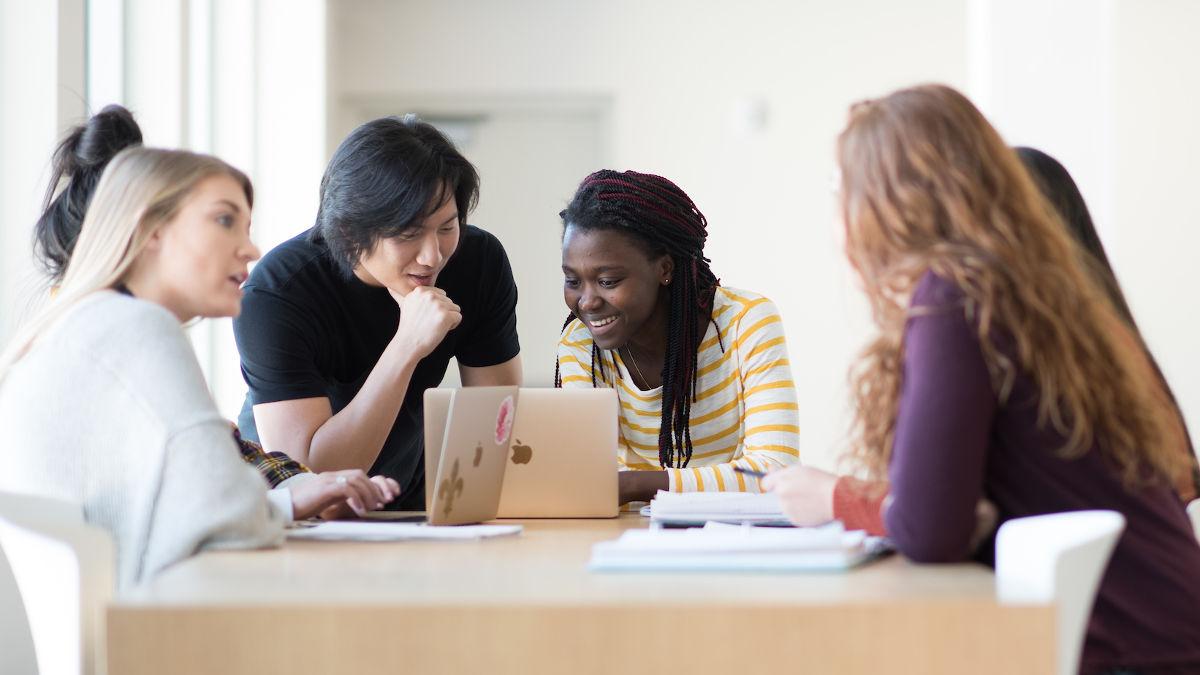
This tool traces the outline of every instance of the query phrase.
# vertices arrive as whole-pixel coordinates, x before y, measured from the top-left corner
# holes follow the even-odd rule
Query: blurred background
[[[584,174],[601,167],[662,173],[684,187],[709,218],[712,266],[725,284],[761,292],[775,300],[784,316],[800,403],[802,461],[833,468],[848,422],[846,370],[868,334],[869,316],[840,250],[840,229],[830,189],[835,139],[851,102],[921,82],[944,82],[967,92],[1013,144],[1033,144],[1059,157],[1081,184],[1131,304],[1194,429],[1200,427],[1200,312],[1192,263],[1200,240],[1197,158],[1200,154],[1200,2],[1189,0],[742,0],[736,3],[699,0],[155,0],[0,0],[0,338],[7,339],[15,325],[46,296],[46,284],[31,261],[31,231],[44,195],[50,152],[66,128],[112,101],[133,109],[149,144],[213,152],[248,172],[256,184],[254,236],[264,251],[313,224],[321,174],[333,147],[357,124],[377,116],[415,112],[444,129],[481,171],[483,196],[470,221],[498,234],[510,254],[520,291],[519,323],[528,385],[551,385],[555,345],[562,318],[559,212]],[[222,411],[233,418],[245,392],[228,321],[204,321],[190,330]]]

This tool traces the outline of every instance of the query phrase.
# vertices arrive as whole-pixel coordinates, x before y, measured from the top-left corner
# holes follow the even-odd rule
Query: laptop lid
[[[433,475],[435,481],[426,484],[428,523],[435,525],[465,524],[485,521],[496,517],[506,464],[507,448],[514,422],[518,392],[517,386],[502,387],[471,387],[451,391],[438,460]],[[426,426],[426,453],[427,465],[436,435],[436,427]],[[431,390],[426,391],[427,416]]]
[[[443,388],[425,390],[423,408],[425,445],[424,443],[425,499],[425,512],[431,511],[433,494],[444,441],[446,424],[454,389]]]
[[[618,441],[618,398],[613,389],[564,389],[522,388],[511,440],[508,444],[507,461],[498,517],[511,518],[551,517],[556,518],[613,517],[618,515],[618,470],[616,456]]]

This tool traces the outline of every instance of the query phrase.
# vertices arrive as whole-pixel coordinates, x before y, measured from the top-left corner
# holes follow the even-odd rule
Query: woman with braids
[[[1147,366],[1153,368],[1159,385],[1154,393],[1160,404],[1171,409],[1178,422],[1167,429],[1172,436],[1171,444],[1190,463],[1190,470],[1181,473],[1174,482],[1175,490],[1184,504],[1200,496],[1200,472],[1197,467],[1197,459],[1180,409],[1154,358],[1141,336],[1094,225],[1086,203],[1066,168],[1051,156],[1035,148],[1019,147],[1016,152],[1044,195],[1060,214],[1071,235],[1085,255],[1085,265],[1093,280],[1105,292],[1129,330],[1117,333],[1132,347],[1145,354]],[[785,512],[798,525],[817,525],[836,519],[852,529],[863,529],[873,534],[886,535],[881,509],[887,494],[887,483],[864,481],[848,476],[838,476],[815,468],[798,465],[764,479],[764,486],[778,493]]]
[[[919,562],[954,562],[969,559],[977,505],[984,499],[993,504],[999,520],[1085,509],[1112,509],[1127,521],[1097,592],[1082,654],[1081,672],[1200,672],[1200,549],[1173,483],[1190,465],[1173,438],[1178,416],[1160,401],[1160,383],[1111,300],[1089,274],[1084,255],[1016,155],[967,98],[950,88],[931,85],[907,89],[854,106],[838,142],[841,210],[846,230],[846,251],[871,304],[878,333],[852,373],[857,406],[853,451],[876,480],[887,472],[891,494],[883,516],[888,534],[900,552]],[[976,556],[989,562],[992,547],[984,545]]]
[[[563,223],[564,298],[570,312],[559,343],[555,385],[569,387],[612,387],[620,399],[619,487],[621,503],[649,500],[658,491],[759,491],[758,481],[733,469],[764,471],[792,464],[798,460],[797,406],[780,315],[771,300],[755,293],[721,286],[704,256],[707,222],[692,200],[673,182],[655,175],[605,170],[586,176],[561,218]]]

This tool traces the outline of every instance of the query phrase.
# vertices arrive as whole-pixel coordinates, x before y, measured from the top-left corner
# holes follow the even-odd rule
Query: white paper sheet
[[[347,541],[474,540],[519,534],[523,529],[523,525],[489,525],[433,526],[423,523],[338,521],[329,521],[310,526],[295,527],[287,531],[288,538],[302,540]]]

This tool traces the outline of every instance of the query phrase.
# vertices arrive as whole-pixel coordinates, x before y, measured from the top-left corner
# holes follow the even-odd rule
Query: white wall
[[[1194,37],[1200,26],[1200,3],[1186,0],[970,0],[970,93],[1010,143],[1036,146],[1056,156],[1072,172],[1090,208],[1113,265],[1141,329],[1173,389],[1194,432],[1200,428],[1200,353],[1194,336],[1200,331],[1200,304],[1192,296],[1197,285],[1194,258],[1200,247],[1200,204],[1190,197],[1200,176],[1195,164],[1200,144],[1200,45]]]
[[[1098,229],[1107,242],[1113,226],[1113,188],[1112,47],[1113,15],[1119,0],[970,0],[969,5],[969,94],[1010,144],[1033,146],[1048,152],[1069,168],[1088,204]]]
[[[248,174],[256,185],[252,237],[264,251],[291,235],[299,224],[311,223],[317,200],[317,190],[325,159],[325,3],[319,0],[90,0],[93,20],[104,39],[93,39],[88,78],[97,85],[88,97],[93,110],[114,102],[130,107],[142,128],[147,146],[178,147],[216,154]],[[193,345],[222,414],[235,419],[245,393],[229,318],[202,321],[189,328]],[[115,26],[121,29],[121,41],[106,39]],[[28,245],[14,255],[28,255]]]
[[[28,3],[17,0],[0,1],[0,343],[6,343],[14,328],[45,299],[48,285],[33,263],[31,251],[33,225],[39,214],[49,175],[50,156],[59,139],[60,131],[83,116],[85,95],[83,30],[84,22],[83,0]]]
[[[589,98],[611,101],[605,156],[612,167],[662,172],[687,189],[711,220],[709,254],[722,281],[773,296],[784,312],[800,398],[804,458],[829,466],[847,425],[845,370],[867,334],[867,314],[842,259],[829,185],[833,141],[851,101],[924,80],[969,88],[1010,141],[1036,144],[1060,156],[1080,181],[1144,331],[1196,428],[1200,428],[1200,361],[1191,339],[1200,326],[1189,257],[1199,241],[1200,207],[1188,199],[1200,142],[1196,29],[1200,24],[1200,5],[1189,0],[934,0],[918,3],[860,0],[842,2],[673,0],[584,3],[568,0],[304,0],[167,0],[90,0],[123,9],[121,69],[104,85],[134,107],[152,145],[187,144],[219,154],[250,173],[258,189],[254,236],[265,249],[311,224],[324,159],[353,123],[353,101],[391,97]],[[62,23],[53,18],[59,6],[80,6],[83,0],[37,3],[3,0],[0,105],[0,338],[43,288],[31,273],[29,230],[40,202],[49,152],[63,127],[82,118],[81,38],[55,42],[38,37],[79,30],[80,11]],[[199,347],[223,412],[234,413],[243,389],[225,324],[216,324]],[[562,305],[521,309],[534,323],[561,315]],[[558,228],[554,212],[527,227],[541,237]],[[197,50],[196,24],[207,22],[208,51]],[[558,260],[546,260],[546,275],[557,277]],[[63,61],[52,44],[77,54]],[[498,232],[512,223],[479,223]]]
[[[727,2],[679,0],[584,3],[567,0],[514,0],[498,3],[475,0],[330,0],[330,144],[336,143],[353,125],[346,101],[376,97],[483,95],[570,95],[610,97],[612,104],[609,156],[613,168],[658,172],[673,179],[689,192],[710,221],[709,255],[724,284],[763,292],[776,301],[784,314],[800,401],[802,458],[829,467],[848,423],[846,369],[865,338],[868,316],[841,257],[829,183],[834,139],[850,102],[911,83],[936,80],[962,87],[966,82],[966,13],[964,0],[898,3],[881,0],[834,2]],[[554,322],[566,309],[560,302],[535,310],[523,307],[520,321]],[[557,212],[547,210],[541,222],[528,226],[529,236],[556,237]],[[748,108],[766,113],[762,128],[738,119],[737,111]],[[546,279],[560,279],[558,258],[544,260]],[[478,223],[501,234],[513,223]]]
[[[6,344],[18,322],[45,299],[48,286],[33,264],[31,254],[31,235],[48,179],[49,158],[63,128],[82,114],[85,94],[84,89],[83,0],[28,2],[21,0],[0,0],[0,344]],[[27,624],[7,561],[0,552],[0,659],[15,672],[35,672],[36,664]]]
[[[248,172],[256,190],[251,235],[263,252],[311,225],[316,215],[320,181],[326,161],[324,131],[326,122],[325,53],[326,20],[324,0],[216,0],[216,20],[214,33],[213,152]],[[230,319],[210,321],[211,330],[209,382],[222,413],[234,420],[245,396],[246,386],[241,374]]]
[[[1200,440],[1200,309],[1197,255],[1200,250],[1200,203],[1196,198],[1200,184],[1200,51],[1200,4],[1189,0],[1119,1],[1113,21],[1113,124],[1114,172],[1112,261],[1138,321],[1185,412],[1194,440]]]

